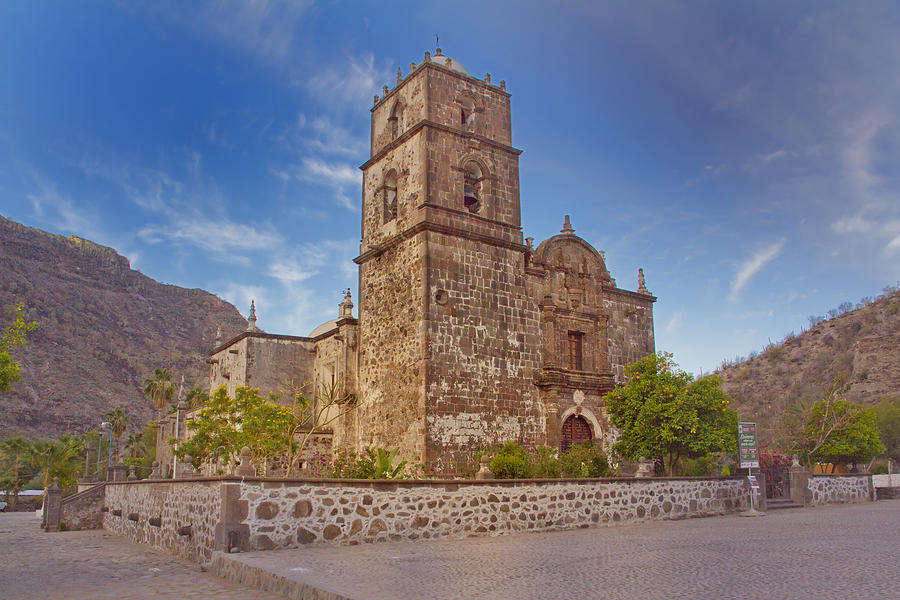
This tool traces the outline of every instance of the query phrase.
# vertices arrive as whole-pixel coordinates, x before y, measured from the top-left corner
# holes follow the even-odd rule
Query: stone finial
[[[398,67],[397,74],[397,84],[401,83],[403,79],[402,72],[401,68]]]
[[[241,477],[256,477],[256,471],[251,462],[250,450],[248,446],[241,447],[240,458],[240,465],[237,469],[236,474]]]
[[[411,62],[410,65],[410,75],[414,71],[416,67],[416,63],[415,62]]]
[[[501,80],[500,84],[500,88],[502,91],[506,91],[506,84],[505,80]]]
[[[424,61],[427,62],[431,62],[431,57],[430,52],[426,51],[425,53],[425,57]]]
[[[642,268],[638,268],[638,293],[649,294],[648,288],[647,290],[644,274]]]
[[[129,473],[127,478],[129,481],[133,481],[139,479],[136,475],[135,468],[132,464],[129,469]]]
[[[448,68],[450,68],[452,65],[452,60],[450,57],[446,57],[445,63]]]
[[[54,477],[51,486],[47,489],[56,491],[60,489],[59,486],[59,479],[58,477]]]
[[[342,318],[352,318],[352,310],[354,306],[352,302],[351,293],[349,287],[342,301],[339,305],[339,316]]]
[[[221,326],[218,326],[216,332],[215,341],[215,345],[218,346],[222,344],[224,340],[223,339],[223,334]]]
[[[374,100],[373,104],[377,104],[379,102],[380,98],[378,95],[374,95]]]
[[[385,96],[387,95],[389,91],[389,87],[385,84],[383,87],[383,95]]]
[[[529,251],[533,251],[533,246],[534,238],[532,237],[526,237],[525,242],[526,240],[526,246]]]
[[[484,79],[485,83],[490,84],[491,82],[491,77],[490,73],[486,73]]]
[[[442,56],[442,49],[439,47],[437,47],[435,52],[435,56]]]
[[[255,306],[255,300],[251,300],[250,313],[248,319],[248,324],[247,331],[256,332],[261,331],[257,325],[257,318]]]
[[[570,220],[570,216],[565,214],[564,219],[564,224],[561,233],[566,234],[574,234],[574,230],[571,225]]]
[[[152,464],[152,469],[150,474],[149,479],[162,479],[160,468],[160,464],[158,460],[154,460]]]
[[[475,476],[476,480],[483,480],[494,479],[494,473],[490,470],[489,465],[491,458],[486,454],[481,456],[480,463],[480,468]]]

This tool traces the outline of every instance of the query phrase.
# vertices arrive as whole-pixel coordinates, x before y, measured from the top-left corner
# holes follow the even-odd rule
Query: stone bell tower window
[[[474,129],[475,107],[474,101],[470,98],[464,97],[458,100],[460,107],[460,126],[467,131],[471,131]]]
[[[403,105],[399,102],[397,102],[394,107],[388,120],[392,140],[396,139],[402,131],[403,125]]]
[[[384,208],[383,206],[384,222],[386,223],[395,219],[397,215],[397,176],[395,171],[391,170],[385,177],[383,193],[384,197]]]
[[[465,208],[474,214],[480,211],[482,203],[482,186],[484,177],[481,169],[477,163],[469,162],[464,166],[464,195],[463,200]]]

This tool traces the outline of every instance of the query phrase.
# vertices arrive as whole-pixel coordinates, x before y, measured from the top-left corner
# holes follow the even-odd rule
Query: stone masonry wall
[[[809,487],[811,494],[810,504],[814,506],[830,504],[868,502],[874,499],[874,489],[871,475],[865,474],[849,474],[847,475],[814,475],[809,477]]]
[[[317,482],[313,481],[245,482],[241,488],[239,513],[245,514],[250,533],[249,548],[258,550],[297,547],[313,543],[349,544],[389,540],[451,538],[500,534],[513,531],[561,530],[622,523],[718,515],[748,509],[748,490],[742,478],[680,479],[478,482]]]
[[[428,233],[429,263],[428,355],[426,417],[428,431],[426,459],[440,472],[458,472],[471,462],[480,448],[514,440],[529,446],[544,443],[544,416],[538,391],[533,382],[540,363],[539,315],[534,304],[525,292],[521,253],[510,249],[475,243],[460,237]]]
[[[356,410],[359,435],[361,446],[400,447],[403,459],[423,461],[425,433],[424,381],[422,370],[424,355],[424,289],[423,278],[425,255],[422,235],[401,243],[360,265],[359,373],[358,378],[359,404]]]
[[[654,297],[610,288],[604,290],[604,307],[609,315],[608,338],[608,353],[609,367],[613,374],[617,384],[624,384],[624,370],[625,366],[655,352],[655,345],[652,308]]]
[[[216,544],[216,527],[221,523],[222,506],[219,480],[174,480],[113,483],[106,483],[106,510],[103,514],[103,528],[115,532],[128,538],[194,561],[209,561]],[[179,534],[179,528],[190,525],[190,535]]]
[[[105,501],[105,484],[98,484],[70,497],[62,499],[60,510],[60,526],[68,530],[100,529],[102,523],[102,514],[101,510]]]

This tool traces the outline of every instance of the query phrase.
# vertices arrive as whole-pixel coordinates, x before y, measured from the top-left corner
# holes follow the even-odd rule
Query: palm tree
[[[18,498],[18,493],[25,484],[30,480],[34,473],[34,469],[30,467],[31,457],[33,450],[32,442],[21,436],[16,436],[0,442],[0,462],[4,474],[0,478],[0,484],[6,491],[8,496],[12,492],[11,508],[15,508]]]
[[[33,444],[33,450],[31,460],[31,464],[43,474],[44,493],[48,488],[53,477],[57,477],[63,480],[72,479],[76,470],[80,464],[80,453],[83,447],[80,440],[67,436],[63,436],[55,440],[49,441],[40,441]]]
[[[121,459],[120,447],[119,440],[126,430],[130,419],[123,407],[118,406],[108,412],[102,418],[110,423],[110,431],[112,435],[116,440],[116,453]]]
[[[162,410],[172,398],[175,392],[175,385],[171,377],[171,373],[168,369],[160,368],[155,369],[152,377],[144,380],[143,388],[143,392],[150,400],[153,406],[158,412],[158,421],[162,416]]]

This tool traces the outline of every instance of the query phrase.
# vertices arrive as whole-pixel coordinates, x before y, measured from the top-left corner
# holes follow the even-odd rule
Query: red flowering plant
[[[777,451],[767,445],[762,445],[759,449],[759,460],[761,469],[776,468],[780,468],[789,466],[793,463],[791,458],[777,453]]]

